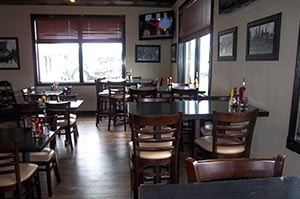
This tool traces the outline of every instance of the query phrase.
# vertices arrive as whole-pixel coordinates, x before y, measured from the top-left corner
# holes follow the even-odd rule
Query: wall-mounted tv
[[[165,12],[160,12],[145,14],[140,15],[139,18],[139,39],[141,40],[156,39],[166,39],[173,38],[174,34],[175,22],[174,15],[174,11],[163,11]]]
[[[229,13],[241,7],[242,6],[248,5],[251,1],[252,2],[256,0],[219,0],[219,13],[220,15],[223,14]]]

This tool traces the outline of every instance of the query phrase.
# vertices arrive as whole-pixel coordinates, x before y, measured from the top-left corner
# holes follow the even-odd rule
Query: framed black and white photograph
[[[136,62],[160,62],[160,45],[136,45],[135,50],[135,58]]]
[[[246,60],[278,60],[279,56],[280,31],[281,27],[281,13],[274,15],[248,23],[247,26],[247,37]]]
[[[18,43],[18,39],[16,38],[0,38],[0,69],[20,69],[19,56]]]
[[[236,60],[237,38],[237,27],[236,27],[221,31],[218,34],[218,61],[234,61]]]
[[[171,47],[171,62],[176,62],[176,52],[177,54],[176,50],[177,52],[176,44],[172,44]]]

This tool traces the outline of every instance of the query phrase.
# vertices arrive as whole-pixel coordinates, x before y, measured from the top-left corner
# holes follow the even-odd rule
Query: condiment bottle
[[[194,84],[195,88],[199,88],[198,77],[198,72],[196,72],[196,77],[194,81]]]

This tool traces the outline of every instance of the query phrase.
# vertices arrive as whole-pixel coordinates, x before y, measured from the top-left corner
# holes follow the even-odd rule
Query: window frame
[[[43,83],[39,81],[38,74],[39,76],[38,69],[37,56],[36,52],[37,50],[36,46],[39,42],[37,42],[36,43],[35,36],[35,21],[37,18],[44,17],[49,17],[54,16],[76,18],[82,17],[99,18],[114,18],[118,17],[121,18],[122,22],[122,27],[123,27],[121,35],[122,35],[121,41],[122,45],[122,75],[123,79],[125,77],[126,69],[126,46],[125,38],[126,40],[125,29],[126,31],[125,22],[125,15],[71,15],[65,15],[56,14],[58,15],[40,14],[31,14],[31,19],[32,37],[33,57],[34,77],[35,85],[38,86],[47,86],[51,84],[49,83]],[[47,42],[41,42],[39,43],[51,43],[55,44],[62,43],[74,43],[74,41],[79,45],[79,67],[80,77],[79,82],[59,82],[60,85],[94,85],[94,82],[84,82],[83,77],[83,65],[82,48],[82,44],[85,43],[110,43],[110,42],[114,43],[117,41],[113,40],[109,40],[104,42],[103,41],[93,39],[93,40],[76,39],[76,40],[66,40],[60,39],[62,40],[50,40]]]

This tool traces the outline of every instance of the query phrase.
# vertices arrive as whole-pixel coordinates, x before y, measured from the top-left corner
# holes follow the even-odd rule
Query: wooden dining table
[[[160,185],[156,184],[152,185],[143,185],[139,187],[139,198],[142,199],[188,199],[200,198],[209,199],[300,199],[300,177],[292,176],[290,177],[280,177],[257,179],[249,179],[225,181],[209,182],[196,183],[186,184],[178,184]]]
[[[19,150],[22,154],[23,160],[24,162],[28,162],[30,161],[30,157],[29,153],[32,152],[39,152],[43,150],[55,137],[58,131],[58,129],[54,131],[50,130],[48,135],[44,134],[41,136],[36,136],[36,135],[32,133],[32,129],[30,128],[0,128],[0,144],[4,144],[8,143],[15,142],[17,141],[19,146]]]

